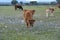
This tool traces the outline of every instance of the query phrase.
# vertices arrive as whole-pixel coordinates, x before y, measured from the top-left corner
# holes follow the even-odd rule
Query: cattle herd
[[[33,25],[35,21],[35,18],[34,20],[33,16],[35,12],[36,11],[32,9],[32,10],[25,9],[25,11],[22,6],[23,5],[20,5],[16,4],[15,6],[15,10],[17,10],[17,8],[21,9],[23,12],[24,20],[27,26],[27,28],[33,27]],[[50,17],[49,16],[48,14],[50,13],[50,16],[54,16],[54,14],[55,8],[54,7],[50,7],[45,10],[46,16],[46,17]],[[59,4],[55,7],[59,8],[60,8],[60,4]]]

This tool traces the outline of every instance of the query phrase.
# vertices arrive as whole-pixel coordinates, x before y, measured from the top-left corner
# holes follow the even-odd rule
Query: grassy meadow
[[[22,11],[18,9],[19,10],[14,10],[14,6],[0,6],[0,40],[60,40],[60,9],[58,8],[56,8],[54,12],[54,16],[52,17],[46,18],[45,16],[45,12],[46,8],[50,7],[52,5],[48,6],[23,6],[24,9],[34,9],[35,11],[34,18],[36,21],[34,25],[35,26],[31,28],[27,28],[25,24],[25,22],[22,22],[23,18],[23,11]],[[54,7],[54,6],[53,5],[53,7]]]

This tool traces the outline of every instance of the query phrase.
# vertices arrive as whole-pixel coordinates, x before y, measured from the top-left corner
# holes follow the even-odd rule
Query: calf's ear
[[[31,10],[32,16],[35,12],[35,10]]]
[[[32,12],[35,12],[35,10],[32,10]]]

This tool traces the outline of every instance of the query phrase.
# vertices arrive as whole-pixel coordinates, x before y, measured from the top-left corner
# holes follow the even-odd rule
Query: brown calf
[[[33,17],[35,10],[23,10],[24,14],[23,14],[25,22],[26,22],[27,27],[28,27],[32,26],[32,28],[35,21],[33,18]]]

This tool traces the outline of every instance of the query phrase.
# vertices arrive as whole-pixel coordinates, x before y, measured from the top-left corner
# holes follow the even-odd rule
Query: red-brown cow
[[[23,10],[24,14],[23,14],[25,22],[26,22],[27,27],[28,27],[32,26],[32,28],[35,21],[33,18],[33,17],[35,10]]]

